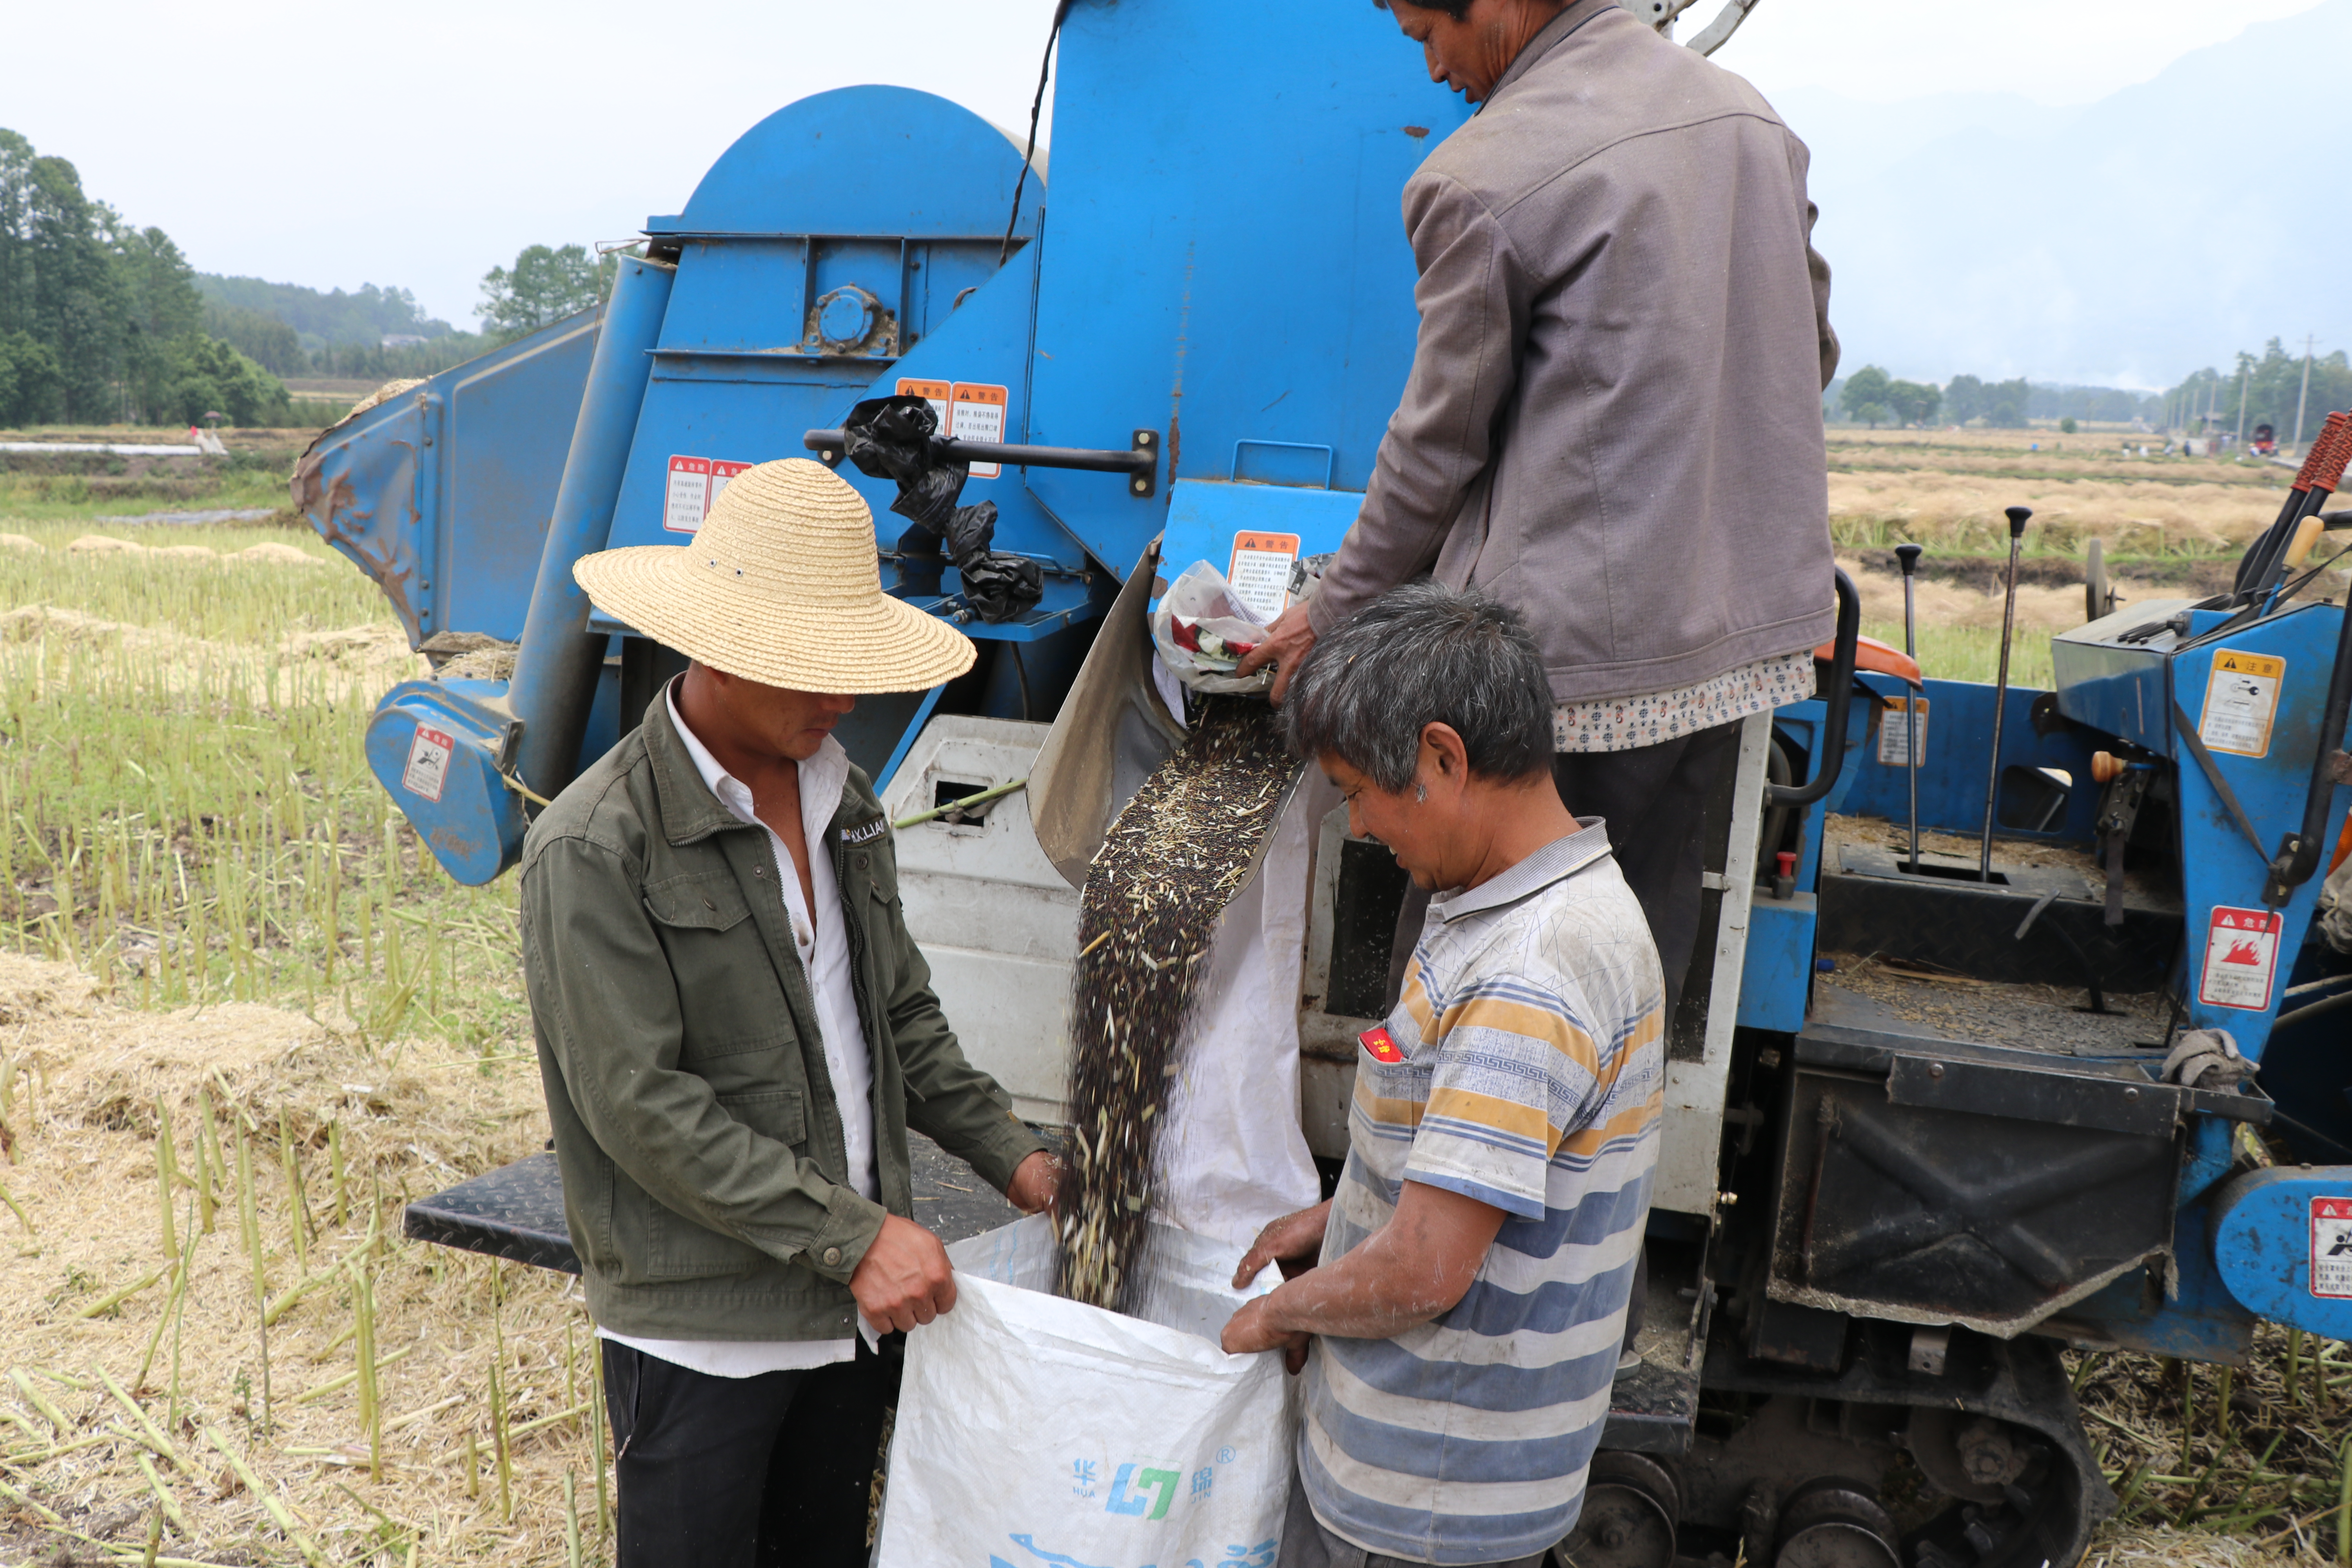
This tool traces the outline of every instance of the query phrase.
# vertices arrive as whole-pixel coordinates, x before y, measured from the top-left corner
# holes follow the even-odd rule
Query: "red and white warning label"
[[[903,377],[897,382],[897,395],[922,397],[931,405],[940,436],[959,440],[1001,444],[1005,438],[1009,388],[1002,385]],[[994,463],[973,463],[968,471],[973,479],[1000,478],[1003,466]]]
[[[1918,767],[1911,750],[1911,723],[1906,712],[1916,710],[1916,726],[1919,756],[1925,756],[1927,750],[1930,701],[1922,696],[1884,697],[1878,738],[1876,762],[1881,767]]]
[[[722,492],[730,480],[755,465],[713,459],[710,465],[710,474],[705,514],[706,520],[709,510],[716,507]]]
[[[2216,907],[2211,914],[2201,971],[2199,1000],[2207,1005],[2258,1011],[2269,1009],[2283,922],[2282,914],[2274,910]]]
[[[729,481],[754,465],[746,463],[674,455],[668,459],[663,524],[666,531],[692,534],[698,532]]]
[[[405,791],[436,803],[442,798],[455,744],[454,739],[442,731],[420,725],[415,733],[401,783]]]
[[[1300,554],[1301,540],[1297,534],[1244,531],[1237,532],[1226,578],[1235,598],[1263,625],[1269,625],[1289,606],[1291,572]]]
[[[950,402],[953,390],[953,383],[947,381],[903,377],[897,382],[896,392],[900,396],[920,396],[929,403],[937,421],[937,431],[943,436],[950,432],[952,424]]]
[[[952,384],[950,402],[950,416],[948,434],[956,440],[1001,444],[1004,441],[1010,389],[1002,385],[958,383]],[[973,479],[992,479],[1001,476],[1002,466],[994,463],[972,463],[970,472]]]
[[[675,455],[669,458],[665,501],[664,530],[692,534],[698,531],[708,508],[711,464],[707,458]]]
[[[2352,1299],[2352,1196],[2313,1198],[2310,1205],[2311,1252],[2309,1290],[2315,1297],[2343,1300]]]

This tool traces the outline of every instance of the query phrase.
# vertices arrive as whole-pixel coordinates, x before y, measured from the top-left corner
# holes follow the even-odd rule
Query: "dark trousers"
[[[1665,988],[1665,1017],[1672,1024],[1695,952],[1701,900],[1706,808],[1738,752],[1741,725],[1732,722],[1648,747],[1616,752],[1561,752],[1555,758],[1554,780],[1563,801],[1573,814],[1605,817],[1612,851],[1646,917],[1660,956]]]
[[[807,1371],[776,1372],[741,1379],[711,1377],[606,1340],[602,1344],[617,1482],[617,1566],[628,1568],[864,1568],[870,1499],[888,1389],[884,1363],[860,1342],[856,1360]]]

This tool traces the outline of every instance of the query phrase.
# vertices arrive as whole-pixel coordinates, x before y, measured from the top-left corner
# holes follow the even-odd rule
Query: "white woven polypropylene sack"
[[[1272,1270],[1255,1289],[1236,1293],[1228,1283],[1241,1250],[1158,1226],[1154,1322],[1052,1297],[1053,1243],[1047,1222],[1036,1217],[950,1247],[959,1287],[955,1310],[910,1333],[890,1458],[877,1568],[1270,1568],[1277,1549],[1292,1475],[1297,1409],[1278,1353],[1227,1356],[1213,1340],[1234,1309],[1275,1283]]]

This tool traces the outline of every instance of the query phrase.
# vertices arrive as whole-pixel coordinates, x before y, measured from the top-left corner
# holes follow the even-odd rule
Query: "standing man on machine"
[[[597,605],[694,661],[653,701],[639,728],[566,789],[534,824],[521,861],[525,974],[570,1226],[601,1342],[619,1489],[617,1557],[621,1568],[671,1564],[861,1568],[887,1381],[867,1334],[906,1331],[953,1308],[956,1290],[942,1244],[913,1220],[908,1128],[932,1137],[1031,1213],[1052,1201],[1059,1170],[992,1080],[964,1059],[902,919],[889,826],[869,783],[830,733],[863,693],[926,689],[968,669],[975,654],[961,632],[881,593],[870,512],[853,489],[818,463],[763,463],[732,480],[690,546],[612,550],[581,559],[574,574]]]
[[[1665,970],[1669,1018],[1697,936],[1704,806],[1735,752],[1738,719],[1811,694],[1811,651],[1834,632],[1821,395],[1837,364],[1826,264],[1811,249],[1806,150],[1748,83],[1660,36],[1612,0],[1378,0],[1424,53],[1430,75],[1482,107],[1407,183],[1402,211],[1420,270],[1417,356],[1357,521],[1310,601],[1286,613],[1241,669],[1276,666],[1276,700],[1318,637],[1415,574],[1476,587],[1519,612],[1536,636],[1555,707],[1556,784],[1575,813],[1604,816],[1613,851],[1649,921]],[[1421,931],[1423,900],[1412,899],[1400,925],[1400,959]]]

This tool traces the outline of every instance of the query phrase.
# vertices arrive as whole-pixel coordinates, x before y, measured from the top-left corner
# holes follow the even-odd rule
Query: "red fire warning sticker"
[[[2352,1300],[2352,1196],[2315,1197],[2310,1203],[2311,1254],[2309,1292],[2315,1297]]]
[[[455,744],[454,737],[420,724],[412,742],[403,776],[404,790],[436,803],[441,800]]]
[[[1360,1043],[1374,1059],[1387,1065],[1395,1065],[1405,1061],[1405,1056],[1384,1026],[1377,1026],[1360,1035]]]
[[[2273,910],[2216,907],[2211,914],[2201,972],[2199,1000],[2207,1005],[2257,1011],[2269,1009],[2283,921],[2282,914]]]

